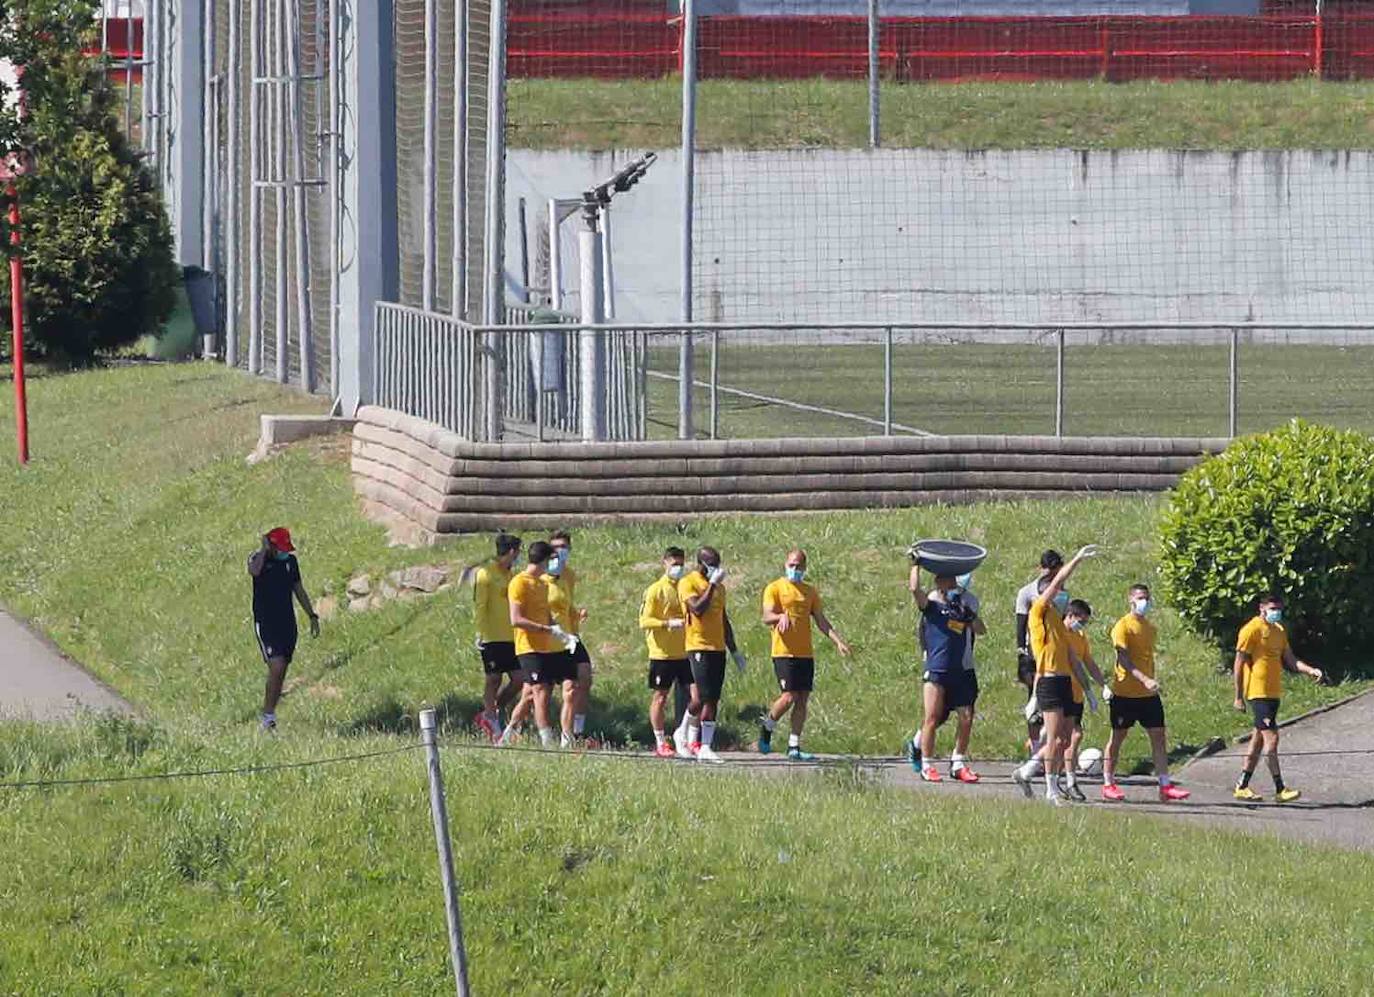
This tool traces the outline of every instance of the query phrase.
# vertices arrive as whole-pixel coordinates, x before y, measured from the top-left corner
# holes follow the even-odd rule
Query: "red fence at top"
[[[105,52],[111,60],[109,75],[112,80],[122,81],[126,73],[125,63],[131,58],[135,64],[132,73],[133,81],[140,81],[142,76],[141,62],[143,54],[143,18],[120,18],[112,17],[105,20]],[[93,56],[100,54],[100,49],[98,45],[86,53]]]
[[[1228,79],[1276,81],[1312,75],[1330,79],[1374,78],[1374,15],[1337,14],[1322,16],[1276,16],[883,18],[880,29],[880,66],[885,79],[900,81],[980,79],[1100,79],[1119,81],[1146,79]],[[508,71],[511,77],[587,77],[613,79],[659,77],[680,69],[682,23],[655,4],[624,4],[554,8],[516,3],[511,8],[508,36]],[[702,16],[698,28],[698,72],[701,79],[864,78],[867,74],[867,24],[863,17],[797,16]]]

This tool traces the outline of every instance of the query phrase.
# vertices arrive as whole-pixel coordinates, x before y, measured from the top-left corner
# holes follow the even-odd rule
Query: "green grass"
[[[882,139],[888,148],[1135,148],[1234,149],[1374,148],[1374,83],[1325,83],[1303,80],[1286,83],[1202,82],[1177,81],[1112,84],[1101,82],[886,84],[881,91]],[[510,144],[514,147],[545,149],[672,148],[680,144],[680,80],[667,78],[652,81],[512,80],[509,87]],[[810,80],[806,81],[706,81],[699,86],[698,148],[863,148],[868,144],[867,88],[864,82]]]
[[[0,464],[0,600],[43,627],[70,654],[174,729],[248,730],[258,710],[263,672],[251,634],[245,558],[265,528],[286,522],[299,537],[304,574],[311,593],[340,592],[351,573],[437,560],[458,566],[486,556],[489,537],[465,537],[437,551],[396,550],[356,513],[343,449],[337,442],[299,446],[255,468],[244,465],[260,411],[317,410],[320,403],[211,365],[134,366],[33,381],[34,464],[25,470]],[[847,662],[823,648],[808,743],[824,751],[893,753],[918,719],[913,622],[902,551],[915,535],[969,537],[993,551],[977,582],[993,632],[982,646],[984,696],[975,749],[984,756],[1013,754],[1020,742],[1022,693],[1013,680],[1012,599],[1043,547],[1102,543],[1107,553],[1084,569],[1074,588],[1100,610],[1092,635],[1104,658],[1107,629],[1132,581],[1154,579],[1159,499],[1118,498],[772,517],[717,517],[671,526],[641,525],[578,530],[575,553],[591,618],[585,636],[599,668],[590,727],[617,742],[647,738],[644,649],[636,623],[639,595],[658,573],[658,554],[666,543],[719,545],[732,574],[730,607],[752,664],[748,675],[727,680],[722,736],[730,744],[750,741],[759,710],[776,694],[756,600],[791,546],[806,545],[830,615],[858,650]],[[438,596],[329,620],[320,642],[303,641],[281,714],[285,725],[335,733],[402,730],[422,703],[438,703],[448,717],[467,721],[478,702],[479,678],[468,595],[451,589]],[[1192,745],[1242,729],[1215,649],[1192,637],[1167,608],[1160,613],[1162,667],[1174,743]],[[1345,695],[1360,684],[1320,689],[1294,682],[1286,694],[1286,714]],[[0,439],[10,438],[11,424],[0,420]]]
[[[539,760],[448,750],[443,758],[475,993],[880,994],[1030,992],[1354,993],[1366,989],[1374,961],[1366,927],[1374,913],[1374,858],[1111,813],[886,790],[848,773],[769,779],[665,765],[569,757]],[[422,756],[414,752],[350,764],[267,775],[0,794],[0,835],[13,857],[0,868],[0,986],[6,993],[452,993]],[[270,742],[244,734],[204,745],[135,726],[107,724],[79,733],[21,730],[0,733],[0,770],[12,775],[136,772],[283,760],[386,747],[394,741],[339,742],[291,730]],[[1262,894],[1263,916],[1239,916],[1255,905]]]
[[[1065,432],[1074,435],[1227,436],[1228,352],[1226,346],[1105,345],[1071,347],[1066,351]],[[1042,346],[993,344],[898,345],[893,348],[894,423],[936,433],[1053,433],[1055,414],[1055,349],[1048,338]],[[855,414],[881,423],[883,416],[883,349],[881,345],[833,345],[803,348],[804,334],[794,334],[790,341],[772,345],[722,346],[719,352],[719,435],[728,438],[821,435],[865,435],[880,431],[873,424],[792,409],[728,393],[732,389]],[[1245,346],[1240,347],[1239,432],[1265,431],[1296,416],[1345,428],[1374,431],[1374,346]],[[650,420],[658,436],[676,435],[677,383],[654,378],[649,381]],[[677,351],[657,348],[649,352],[649,368],[676,377]],[[709,348],[703,343],[695,348],[697,379],[706,380],[710,367]],[[711,397],[704,387],[694,396],[704,433]]]

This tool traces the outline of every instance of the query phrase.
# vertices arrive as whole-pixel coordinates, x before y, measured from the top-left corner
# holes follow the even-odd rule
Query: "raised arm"
[[[909,573],[908,588],[919,610],[924,611],[929,602],[928,594],[920,585],[920,566],[917,564],[912,566]]]
[[[264,568],[271,549],[269,539],[265,534],[262,538],[260,547],[248,558],[247,569],[250,575],[255,578],[260,576]]]
[[[1076,553],[1074,557],[1059,570],[1046,587],[1038,596],[1036,600],[1037,604],[1048,604],[1062,591],[1067,581],[1082,561],[1094,557],[1098,552],[1098,546],[1089,544],[1083,547]]]

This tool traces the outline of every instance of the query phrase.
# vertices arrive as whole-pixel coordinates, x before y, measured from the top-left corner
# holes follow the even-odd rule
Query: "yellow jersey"
[[[575,602],[576,575],[570,566],[565,566],[558,577],[546,571],[541,577],[547,587],[550,610],[558,624],[570,634],[580,634],[580,624],[578,608]]]
[[[666,624],[670,619],[686,620],[685,608],[679,596],[677,584],[665,574],[647,588],[644,594],[639,619],[639,627],[645,631],[649,658],[654,661],[679,660],[686,657],[686,628],[668,629]]]
[[[1152,623],[1134,613],[1128,613],[1114,624],[1111,636],[1114,650],[1124,651],[1136,669],[1151,678],[1155,678],[1155,667],[1154,654],[1156,631]],[[1147,698],[1157,694],[1148,692],[1141,682],[1123,668],[1118,661],[1114,666],[1113,695],[1128,698]]]
[[[1059,612],[1048,602],[1037,599],[1030,609],[1028,627],[1032,654],[1035,658],[1037,676],[1072,676],[1068,654],[1068,631]]]
[[[508,590],[508,597],[511,604],[519,607],[523,617],[531,622],[550,625],[554,622],[548,603],[548,587],[541,579],[522,572],[511,580]],[[545,631],[533,632],[513,627],[516,655],[531,653],[547,653],[561,650],[562,646],[553,635]]]
[[[1285,628],[1280,624],[1271,624],[1257,616],[1243,626],[1237,638],[1237,650],[1250,658],[1243,677],[1244,699],[1277,699],[1281,697],[1281,680],[1284,654],[1290,648]]]
[[[762,607],[765,612],[785,613],[790,621],[786,633],[780,633],[775,627],[771,629],[771,655],[776,658],[783,657],[810,658],[814,656],[812,629],[812,617],[821,607],[821,600],[815,587],[804,582],[794,583],[784,577],[773,581],[765,588],[762,599]]]
[[[727,651],[725,640],[726,593],[723,586],[717,585],[703,614],[698,616],[688,611],[686,616],[685,643],[686,651]],[[685,611],[689,600],[697,597],[709,588],[707,578],[694,569],[678,582],[678,592]]]
[[[1086,664],[1092,658],[1089,640],[1085,632],[1076,632],[1066,627],[1068,649],[1083,665],[1086,674]],[[1076,673],[1072,669],[1070,662],[1073,703],[1078,704],[1084,702],[1084,689]]]
[[[477,570],[474,583],[474,598],[475,620],[478,638],[484,643],[508,643],[514,641],[514,632],[510,622],[509,606],[507,592],[512,573],[494,560]]]

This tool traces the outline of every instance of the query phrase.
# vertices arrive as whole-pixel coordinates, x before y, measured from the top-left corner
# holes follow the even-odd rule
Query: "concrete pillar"
[[[398,282],[395,136],[394,127],[393,7],[391,0],[348,0],[342,22],[347,35],[340,46],[343,96],[348,112],[342,116],[342,166],[338,337],[339,401],[342,414],[349,415],[372,400],[375,352],[375,303],[397,298]]]
[[[204,147],[205,71],[204,30],[205,0],[168,0],[167,5],[175,13],[166,36],[167,82],[172,98],[162,109],[172,117],[166,124],[169,187],[167,197],[177,259],[181,264],[204,266],[204,212],[206,151]]]

